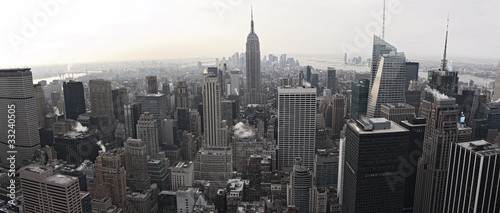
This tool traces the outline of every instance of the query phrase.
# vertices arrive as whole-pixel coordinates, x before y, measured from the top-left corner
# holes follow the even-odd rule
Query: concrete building
[[[65,104],[65,108],[66,112],[65,115],[67,119],[71,119],[75,120],[79,117],[77,116],[86,112],[86,111],[83,82],[82,84],[82,82],[68,81],[70,82],[64,82],[63,85],[64,96]]]
[[[290,181],[287,187],[287,205],[293,205],[297,207],[300,212],[315,213],[315,205],[316,200],[314,196],[316,195],[316,187],[313,180],[314,180],[313,173],[306,166],[302,165],[302,159],[299,157],[297,157],[290,176]]]
[[[336,94],[337,92],[337,82],[336,73],[336,69],[332,67],[328,67],[327,70],[327,76],[328,74],[327,83],[327,88],[330,89],[330,90],[332,94]]]
[[[147,159],[148,152],[146,144],[140,139],[136,139],[128,138],[125,144],[125,163],[126,175],[127,187],[130,187],[133,191],[137,191],[141,192],[150,188],[151,183],[150,181],[150,177],[148,174],[147,166],[148,158]]]
[[[170,178],[171,178],[169,170],[170,162],[168,158],[164,158],[162,159],[151,159],[149,160],[147,165],[148,169],[148,174],[150,178],[151,183],[157,185],[159,190],[165,190],[170,189]]]
[[[223,146],[227,146],[227,144],[221,144],[221,138],[220,134],[221,124],[221,101],[220,86],[216,77],[212,76],[208,76],[204,78],[203,91],[203,113],[204,141],[203,145],[206,147]]]
[[[345,108],[344,97],[340,95],[336,95],[333,99],[332,124],[332,133],[335,138],[339,138],[340,137],[340,133],[344,126],[344,114]]]
[[[194,168],[195,180],[216,181],[225,181],[231,177],[233,165],[233,161],[232,152],[231,148],[227,147],[212,147],[210,148],[202,148],[197,154],[197,159],[194,163]]]
[[[314,173],[317,187],[326,187],[324,188],[332,187],[336,187],[338,182],[339,158],[339,154],[338,150],[318,150],[315,156],[314,167]]]
[[[447,173],[449,162],[450,148],[452,144],[458,142],[458,130],[457,125],[459,117],[458,107],[454,98],[444,95],[433,89],[426,92],[425,101],[432,103],[429,113],[425,133],[422,156],[418,161],[415,195],[414,206],[414,212],[439,212],[443,211],[446,189]]]
[[[171,183],[172,189],[173,191],[177,191],[180,187],[184,186],[189,187],[193,186],[194,180],[194,166],[192,161],[188,162],[179,162],[175,163],[171,168],[170,166],[171,176]]]
[[[186,82],[187,81],[182,80],[178,82],[176,89],[176,107],[179,108],[189,108],[189,104],[188,97],[189,95],[188,90],[188,86]]]
[[[145,81],[146,79],[146,90],[147,94],[158,94],[158,87],[157,76],[146,76]]]
[[[83,212],[82,206],[80,198],[80,194],[78,178],[57,174],[59,175],[54,174],[52,168],[37,166],[28,166],[20,169],[19,173],[21,181],[21,188],[23,192],[23,204],[24,212],[28,213],[49,212]]]
[[[295,158],[300,157],[303,161],[303,165],[312,170],[314,165],[315,138],[316,122],[316,89],[309,87],[278,87],[278,159],[278,170],[286,166],[292,166]]]
[[[156,121],[156,126],[158,137],[158,142],[159,144],[163,144],[163,134],[161,130],[161,121],[165,119],[167,119],[167,109],[168,111],[167,102],[167,96],[163,94],[148,94],[144,96],[140,95],[136,96],[136,102],[140,103],[141,105],[142,112],[140,113],[148,112],[153,115],[153,117]]]
[[[368,101],[368,97],[370,81],[368,79],[364,79],[359,81],[359,82],[352,85],[352,89],[351,108],[351,118],[355,120],[359,119],[361,115],[362,116],[366,116],[367,107]]]
[[[88,182],[88,187],[92,198],[94,199],[111,198],[112,204],[128,212],[129,206],[127,202],[126,179],[126,174],[124,166],[122,161],[123,155],[123,151],[118,150],[114,149],[101,154],[98,156],[94,165],[95,173],[95,179]]]
[[[5,108],[0,111],[0,116],[4,122],[0,127],[1,134],[0,135],[0,160],[2,167],[6,168],[10,168],[8,149],[10,150],[8,141],[12,139],[12,133],[8,131],[15,129],[15,147],[16,155],[15,166],[18,168],[28,164],[36,151],[40,149],[40,141],[37,118],[37,110],[33,84],[32,73],[28,67],[21,69],[0,69],[0,105]],[[7,119],[15,114],[15,120]]]
[[[145,112],[145,113],[141,115],[136,126],[137,130],[137,138],[140,139],[146,144],[147,148],[147,153],[150,157],[155,158],[159,150],[159,146],[156,122],[156,121],[151,113]]]
[[[412,106],[408,104],[404,103],[386,103],[381,105],[381,108],[380,117],[385,118],[389,120],[396,122],[394,123],[399,123],[404,120],[408,120],[408,117],[414,117],[415,115],[415,108]]]
[[[46,105],[44,92],[42,86],[39,84],[34,84],[34,94],[36,107],[37,113],[38,127],[40,128],[44,128],[45,126],[45,120],[47,113],[47,107]]]
[[[245,88],[246,104],[259,104],[263,102],[262,98],[261,83],[261,68],[260,61],[261,63],[260,52],[260,44],[258,36],[255,34],[254,29],[253,13],[252,11],[251,31],[247,37],[246,48],[246,77]]]
[[[103,127],[109,126],[113,124],[115,119],[113,105],[111,82],[101,79],[94,79],[89,81],[90,96],[91,108],[92,113],[91,116],[95,122],[92,122],[100,128],[105,128]]]
[[[125,117],[124,106],[128,104],[129,102],[128,93],[126,87],[122,87],[117,89],[112,90],[113,108],[115,119],[117,119],[120,123],[124,123],[125,121]]]
[[[65,161],[70,164],[74,164],[78,165],[84,162],[84,160],[88,160],[95,161],[98,155],[100,149],[95,138],[93,134],[89,132],[84,132],[68,131],[63,133],[59,133],[54,139],[54,148],[57,153],[57,158]]]

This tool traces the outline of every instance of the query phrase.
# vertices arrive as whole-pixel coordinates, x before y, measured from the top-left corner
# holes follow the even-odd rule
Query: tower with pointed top
[[[247,104],[258,104],[262,103],[261,86],[260,60],[260,45],[258,36],[254,33],[253,9],[251,12],[251,31],[247,37],[246,48],[246,79],[245,92]]]
[[[429,86],[433,89],[435,89],[444,94],[453,97],[457,97],[458,93],[458,73],[449,69],[448,65],[447,54],[448,29],[449,18],[448,17],[447,26],[444,50],[443,57],[440,68],[434,70],[430,70],[428,76]]]

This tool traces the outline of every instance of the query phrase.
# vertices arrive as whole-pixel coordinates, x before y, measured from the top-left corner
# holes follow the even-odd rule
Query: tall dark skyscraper
[[[336,92],[336,86],[337,88],[336,81],[337,81],[336,76],[336,69],[332,67],[328,67],[327,71],[328,77],[328,83],[327,88],[331,90],[332,94],[335,94]]]
[[[405,68],[406,68],[405,74],[406,72],[405,86],[405,90],[408,90],[409,86],[411,80],[418,80],[418,75],[419,63],[417,62],[406,62]]]
[[[246,50],[246,88],[245,92],[247,104],[258,104],[262,103],[261,85],[260,58],[260,45],[258,37],[254,31],[253,13],[252,11],[251,26],[251,31],[247,37]]]
[[[311,83],[312,79],[312,66],[309,66],[309,64],[306,68],[306,81],[310,83]]]
[[[21,69],[0,69],[0,106],[4,107],[0,112],[0,119],[3,123],[0,127],[0,161],[5,168],[9,168],[9,155],[6,151],[10,150],[8,140],[12,139],[8,131],[15,129],[15,151],[17,151],[15,163],[16,167],[20,167],[28,164],[28,159],[29,161],[36,151],[40,149],[40,143],[37,118],[37,114],[32,75],[30,68],[23,68]],[[9,120],[9,115],[15,115],[15,120]],[[7,125],[11,123],[16,125],[11,128]]]
[[[399,158],[406,155],[408,144],[409,131],[397,124],[384,118],[373,118],[355,121],[351,121],[346,124],[345,155],[343,198],[343,212],[354,212],[358,213],[365,212],[401,212],[403,205],[404,185],[404,181],[392,181],[401,176],[404,171],[399,169],[401,162]]]
[[[157,76],[146,76],[146,88],[147,94],[156,94],[158,93],[158,89]]]
[[[431,107],[427,119],[428,119],[424,137],[422,157],[418,161],[415,193],[414,208],[414,212],[442,212],[444,204],[447,176],[447,172],[449,164],[449,160],[450,148],[452,144],[458,141],[458,130],[457,125],[459,117],[458,107],[455,103],[455,99],[444,95],[435,90],[427,90],[424,99],[431,103]]]
[[[65,114],[67,119],[70,119],[77,120],[78,116],[79,115],[85,113],[86,111],[85,105],[84,90],[82,82],[68,81],[70,82],[65,82],[64,81],[63,86],[65,105]]]
[[[351,118],[355,120],[359,119],[360,115],[364,116],[366,115],[368,99],[368,95],[370,82],[368,79],[364,79],[357,83],[352,85],[351,114]]]

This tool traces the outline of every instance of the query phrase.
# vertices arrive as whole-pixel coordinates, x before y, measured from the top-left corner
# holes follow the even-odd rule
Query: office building
[[[299,157],[303,160],[303,165],[312,170],[314,165],[315,138],[316,120],[316,89],[311,87],[278,87],[278,159],[278,170],[279,170],[286,166],[293,166],[295,158]]]
[[[355,120],[359,119],[361,115],[362,116],[366,116],[368,100],[368,97],[370,81],[368,79],[364,79],[359,81],[359,82],[352,85],[352,89],[351,108],[351,118]]]
[[[136,96],[136,102],[141,103],[142,113],[147,112],[149,112],[153,117],[156,121],[156,125],[158,137],[159,144],[165,143],[163,141],[163,133],[161,130],[161,121],[167,118],[167,96],[163,94],[148,94],[144,96]]]
[[[370,90],[368,96],[367,117],[374,118],[380,117],[380,112],[381,104],[386,103],[405,103],[405,82],[406,76],[405,71],[406,59],[404,53],[400,52],[397,52],[396,48],[392,46],[383,40],[376,36],[374,36],[374,56],[374,63],[372,66],[372,73],[370,84]],[[380,47],[391,47],[388,49],[381,48],[380,50],[375,49]],[[380,54],[375,55],[378,50]]]
[[[417,62],[406,62],[405,69],[406,76],[405,85],[405,90],[408,90],[410,83],[412,80],[418,81],[418,75],[419,63]]]
[[[342,95],[337,95],[333,98],[332,117],[332,133],[335,139],[340,137],[340,133],[342,130],[344,126],[344,113],[345,109],[344,98]]]
[[[171,176],[171,183],[172,189],[173,191],[177,191],[180,187],[185,186],[189,187],[193,186],[194,180],[194,167],[193,162],[181,162],[183,161],[175,163],[171,168],[170,166]]]
[[[251,27],[251,31],[247,37],[246,48],[246,77],[245,88],[246,104],[258,104],[262,103],[261,96],[262,96],[261,91],[261,68],[260,64],[261,60],[260,55],[260,44],[258,36],[255,34],[254,29],[253,12],[252,10]]]
[[[323,187],[327,188],[332,187],[336,187],[338,182],[339,156],[339,150],[318,150],[315,156],[314,167],[314,171],[316,183],[316,187]]]
[[[159,190],[165,190],[170,189],[170,173],[169,171],[170,161],[167,157],[162,159],[150,159],[147,166],[148,168],[148,174],[150,178],[151,183],[157,185]]]
[[[408,120],[408,117],[414,117],[415,115],[415,108],[412,106],[408,104],[404,103],[386,103],[381,105],[381,110],[380,117],[385,118],[389,120],[396,122],[394,123],[399,123],[404,120]]]
[[[428,83],[431,88],[436,90],[445,95],[450,97],[457,98],[458,92],[458,72],[450,70],[448,67],[448,62],[446,57],[447,55],[447,48],[448,28],[446,34],[444,51],[443,58],[441,62],[441,67],[438,69],[428,71],[428,79],[429,83]]]
[[[177,108],[189,108],[188,93],[188,86],[186,82],[187,81],[182,80],[178,82],[176,89],[176,104]]]
[[[94,165],[95,177],[93,181],[89,181],[88,184],[89,191],[91,194],[92,199],[96,199],[111,198],[112,204],[126,211],[128,210],[127,196],[126,185],[126,174],[125,169],[123,165],[122,158],[123,153],[118,150],[112,150],[102,153],[98,156]]]
[[[125,121],[124,105],[127,105],[129,101],[128,100],[128,96],[127,89],[123,87],[121,88],[112,90],[113,108],[114,115],[117,120],[121,123],[124,123]]]
[[[314,213],[314,208],[312,204],[316,201],[313,196],[316,194],[316,187],[313,180],[313,173],[306,166],[302,165],[302,161],[300,157],[297,157],[293,166],[293,170],[290,176],[290,182],[287,186],[287,206],[293,205],[299,209],[299,212]]]
[[[418,114],[421,102],[421,99],[422,93],[420,84],[418,80],[411,80],[408,88],[405,92],[405,95],[406,103],[414,107],[415,109],[415,114]]]
[[[332,94],[336,94],[337,92],[337,82],[336,73],[336,69],[332,67],[328,67],[327,70],[328,79],[327,83],[327,88],[330,89],[330,90]]]
[[[215,182],[225,181],[231,177],[233,165],[232,149],[229,147],[212,147],[208,148],[203,148],[198,151],[196,159],[194,163],[194,179],[196,180],[217,181]]]
[[[15,151],[17,151],[15,165],[17,167],[21,167],[28,164],[36,151],[40,149],[40,140],[38,128],[36,103],[32,77],[32,73],[28,67],[21,69],[0,69],[0,105],[5,108],[0,111],[0,116],[4,124],[0,125],[0,161],[2,166],[6,168],[10,168],[9,157],[8,150],[10,150],[8,142],[9,138],[8,130],[15,129]],[[9,115],[15,115],[15,128],[10,128],[9,126]],[[13,119],[10,122],[14,124]]]
[[[64,81],[63,86],[65,105],[65,115],[67,119],[71,119],[76,120],[80,114],[84,114],[86,111],[83,82],[82,84],[82,82],[68,81],[70,82],[65,82]]]
[[[220,132],[221,126],[221,107],[220,86],[218,82],[216,77],[212,76],[208,76],[204,78],[203,91],[203,112],[204,142],[204,146],[208,147],[217,146],[227,146],[227,144],[221,144]]]
[[[88,160],[95,161],[98,155],[100,149],[98,145],[97,146],[97,141],[94,137],[92,133],[87,132],[65,131],[67,132],[57,134],[54,138],[54,148],[57,153],[57,158],[65,161],[69,164],[73,164],[78,165],[84,162],[84,160]]]
[[[404,177],[405,183],[404,201],[403,208],[403,212],[412,212],[413,210],[414,199],[416,179],[416,169],[418,160],[422,155],[422,150],[425,132],[426,124],[426,119],[421,117],[412,117],[407,120],[401,121],[399,124],[403,127],[409,130],[409,136],[407,157],[405,159],[406,165],[408,169]],[[399,180],[403,180],[402,178]]]
[[[439,212],[443,211],[445,196],[447,172],[449,163],[450,148],[452,144],[458,141],[458,132],[457,126],[459,115],[458,107],[455,103],[455,99],[442,94],[435,90],[427,90],[425,98],[428,102],[432,103],[427,120],[427,125],[425,130],[425,134],[423,146],[422,156],[418,161],[414,206],[414,212]]]
[[[34,95],[37,113],[38,127],[40,128],[44,128],[45,126],[45,121],[47,113],[47,109],[46,105],[44,92],[42,86],[39,84],[34,84]]]
[[[162,128],[163,136],[163,144],[168,145],[178,145],[177,138],[177,129],[178,129],[177,125],[177,121],[173,119],[164,119],[161,124]]]
[[[159,139],[157,131],[156,121],[153,116],[154,115],[147,113],[149,112],[145,112],[145,113],[141,115],[136,126],[137,130],[137,139],[141,139],[145,144],[147,148],[147,153],[150,157],[154,158],[156,157],[159,150]]]
[[[151,183],[147,168],[148,158],[147,147],[145,143],[140,139],[136,139],[128,138],[124,145],[125,149],[125,161],[126,177],[127,187],[130,187],[133,191],[137,191],[141,192],[150,188]]]
[[[83,211],[80,196],[79,183],[78,178],[59,174],[54,174],[52,168],[37,166],[28,166],[20,169],[19,173],[21,181],[21,189],[23,193],[23,204],[24,212],[28,213],[49,212],[69,212],[82,213]]]
[[[230,79],[231,89],[229,93],[228,91],[228,95],[239,95],[240,91],[239,93],[240,86],[239,79],[239,71],[237,70],[233,70],[235,71],[231,71]]]
[[[157,76],[146,76],[146,90],[147,94],[158,94],[158,87]]]
[[[474,141],[451,144],[450,165],[448,172],[448,178],[446,190],[446,195],[444,203],[444,212],[462,213],[467,212],[500,212],[500,202],[499,198],[500,194],[499,182],[500,178],[500,144],[492,144],[483,140]]]
[[[125,132],[126,138],[130,137],[133,138],[137,138],[137,134],[136,127],[141,114],[142,114],[142,108],[140,103],[135,102],[135,103],[128,104],[124,105],[124,113],[125,123],[124,121]]]
[[[394,181],[404,175],[402,170],[399,169],[401,162],[399,158],[407,155],[409,135],[409,131],[397,124],[384,118],[372,118],[370,119],[362,119],[355,121],[349,121],[346,125],[345,158],[344,175],[343,198],[342,208],[343,212],[401,212],[403,205],[404,187],[404,181]]]
[[[493,97],[492,100],[495,101],[500,99],[500,84],[495,84]],[[497,67],[496,75],[496,79],[495,82],[500,82],[500,62]]]

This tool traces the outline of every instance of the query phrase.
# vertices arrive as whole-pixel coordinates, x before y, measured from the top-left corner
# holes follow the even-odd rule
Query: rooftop
[[[462,147],[475,153],[482,156],[499,155],[500,155],[500,145],[498,144],[493,144],[483,140],[476,140],[478,141],[473,141],[467,142],[457,143],[457,145]]]
[[[410,131],[398,124],[392,121],[390,121],[384,118],[370,118],[369,121],[369,125],[372,125],[372,128],[366,128],[362,129],[362,126],[357,125],[357,123],[352,121],[351,121],[346,124],[350,126],[354,129],[361,135],[362,134],[379,134],[390,133],[405,132]],[[381,125],[383,125],[381,126],[386,128],[379,128],[376,126]]]
[[[56,174],[58,175],[53,175],[46,178],[46,181],[58,184],[67,184],[78,180],[77,179],[76,177],[65,176],[67,175]]]

